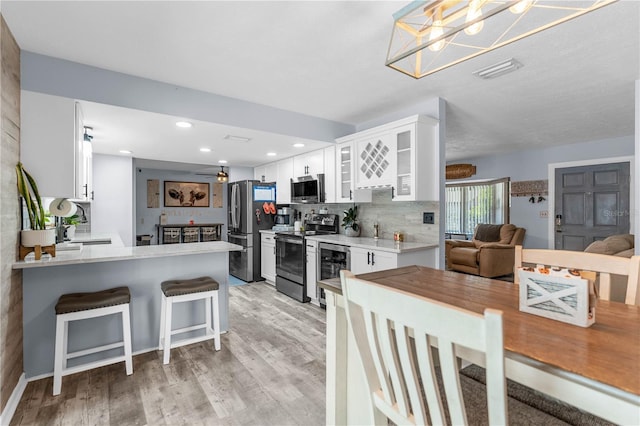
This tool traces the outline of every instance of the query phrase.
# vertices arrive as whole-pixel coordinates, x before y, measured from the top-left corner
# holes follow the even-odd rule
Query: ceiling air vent
[[[510,59],[503,61],[481,69],[474,71],[473,74],[480,78],[485,79],[491,79],[505,74],[516,70],[524,66],[519,62],[511,57]]]

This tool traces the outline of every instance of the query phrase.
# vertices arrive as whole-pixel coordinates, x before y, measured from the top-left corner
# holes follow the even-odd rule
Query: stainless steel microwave
[[[325,202],[324,181],[324,174],[319,174],[314,176],[304,176],[291,180],[291,203],[304,203],[315,204]]]

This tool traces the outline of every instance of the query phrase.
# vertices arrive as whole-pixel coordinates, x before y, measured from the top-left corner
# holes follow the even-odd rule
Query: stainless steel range
[[[276,241],[276,289],[281,292],[301,302],[309,302],[311,298],[307,297],[306,280],[306,262],[305,237],[310,235],[325,234],[338,234],[339,224],[338,214],[313,214],[305,217],[304,232],[277,232],[275,237]]]

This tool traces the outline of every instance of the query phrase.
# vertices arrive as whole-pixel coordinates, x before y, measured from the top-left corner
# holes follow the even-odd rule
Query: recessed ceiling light
[[[225,139],[234,141],[239,142],[247,142],[251,140],[251,138],[243,137],[241,136],[227,135],[223,138]]]
[[[192,123],[185,121],[179,121],[175,123],[177,127],[184,128],[190,128],[192,127]]]
[[[297,143],[293,144],[293,147],[299,148],[302,147],[306,146],[302,143]]]
[[[267,153],[267,156],[274,156],[278,155],[274,152],[271,152]]]
[[[227,162],[227,160],[219,160],[218,162],[222,164],[226,164]]]
[[[201,150],[199,151],[204,152],[211,152],[211,149],[206,147],[204,147],[199,149]]]
[[[128,150],[120,150],[119,152],[123,154],[132,154],[132,151]]]

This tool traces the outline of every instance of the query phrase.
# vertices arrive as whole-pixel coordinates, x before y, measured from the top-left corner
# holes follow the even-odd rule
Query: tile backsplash
[[[394,232],[403,232],[405,241],[416,242],[437,243],[439,239],[439,201],[411,202],[394,202],[391,198],[391,189],[378,189],[373,192],[373,199],[371,203],[356,203],[358,207],[358,222],[361,227],[361,237],[373,237],[375,223],[379,224],[379,237],[383,239],[393,239]],[[353,206],[353,202],[345,204],[320,204],[310,205],[296,204],[290,206],[305,214],[310,213],[312,209],[317,214],[321,207],[326,207],[329,213],[338,215],[342,224],[343,212]],[[435,216],[434,224],[422,224],[422,212],[434,212]],[[341,225],[339,233],[344,233],[344,229]]]

